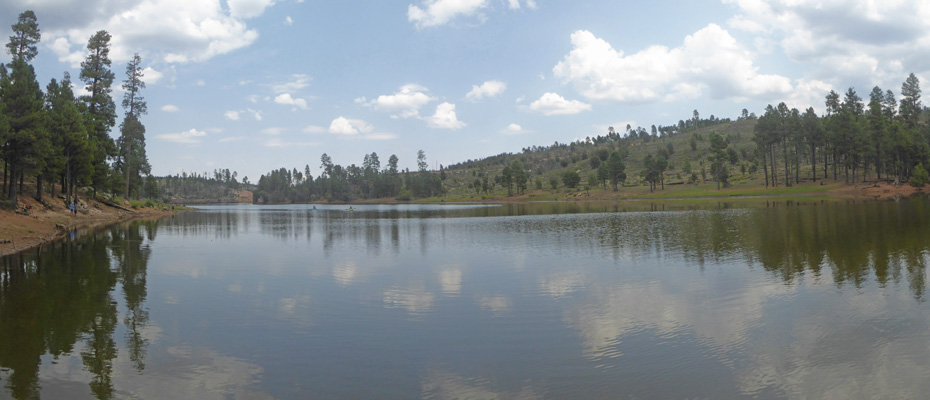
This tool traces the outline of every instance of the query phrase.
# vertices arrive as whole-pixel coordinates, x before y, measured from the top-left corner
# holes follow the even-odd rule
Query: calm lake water
[[[200,399],[389,398],[560,398],[919,398],[930,394],[930,307],[927,302],[927,266],[930,247],[930,203],[924,197],[894,202],[808,201],[550,203],[479,206],[439,205],[347,206],[209,206],[157,221],[136,222],[78,235],[73,239],[3,259],[0,277],[0,398],[195,398]]]

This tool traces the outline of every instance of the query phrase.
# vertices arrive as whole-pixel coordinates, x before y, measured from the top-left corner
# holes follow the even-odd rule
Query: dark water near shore
[[[380,398],[914,398],[930,394],[930,312],[926,266],[930,255],[930,201],[923,197],[895,202],[808,201],[545,203],[486,206],[428,205],[337,206],[215,206],[160,220],[124,224],[2,259],[0,278],[0,398]]]

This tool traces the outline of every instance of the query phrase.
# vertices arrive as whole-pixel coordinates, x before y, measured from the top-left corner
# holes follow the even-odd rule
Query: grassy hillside
[[[529,172],[529,181],[523,198],[546,199],[573,197],[605,197],[639,195],[649,192],[649,185],[643,179],[644,170],[643,159],[649,154],[654,155],[671,147],[668,170],[664,174],[666,189],[649,195],[660,197],[672,192],[692,196],[707,192],[712,187],[716,192],[716,183],[711,180],[709,156],[711,152],[708,137],[714,132],[728,139],[728,147],[735,150],[738,161],[729,165],[731,189],[756,187],[763,178],[762,172],[748,173],[754,160],[755,144],[751,141],[756,119],[748,119],[700,128],[675,135],[656,138],[625,137],[619,140],[602,141],[592,140],[565,144],[527,148],[521,153],[505,153],[479,160],[469,161],[451,166],[445,172],[446,200],[467,200],[508,197],[507,187],[496,183],[487,193],[477,193],[472,185],[476,179],[482,180],[486,174],[491,182],[500,176],[505,166],[519,160]],[[617,194],[610,187],[605,191],[602,186],[593,187],[587,183],[589,175],[597,172],[590,159],[606,152],[618,151],[623,155],[627,178],[623,188]],[[569,170],[578,172],[583,180],[576,189],[565,188],[560,177]],[[688,166],[697,178],[697,182],[689,182],[692,174],[687,171]],[[558,184],[554,189],[550,183],[554,177]],[[542,189],[537,189],[537,178],[541,183]],[[695,149],[690,145],[694,139]],[[703,166],[705,174],[700,174]]]

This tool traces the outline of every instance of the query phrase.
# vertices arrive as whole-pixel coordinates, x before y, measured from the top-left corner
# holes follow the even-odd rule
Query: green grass
[[[132,209],[145,208],[161,207],[161,203],[156,203],[152,200],[148,199],[149,200],[129,200],[130,206]]]
[[[641,193],[638,197],[673,198],[706,197],[751,196],[774,196],[797,195],[824,194],[829,191],[836,188],[836,185],[816,185],[810,184],[787,187],[783,186],[766,188],[765,186],[754,185],[752,186],[736,186],[728,188],[722,188],[718,190],[715,183],[694,186],[689,186],[685,188],[677,188],[669,191],[667,186],[665,191],[658,190],[654,192]]]

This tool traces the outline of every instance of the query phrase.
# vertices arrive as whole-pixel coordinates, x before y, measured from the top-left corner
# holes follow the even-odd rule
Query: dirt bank
[[[71,213],[62,198],[46,196],[43,204],[28,196],[20,196],[17,211],[0,210],[0,256],[11,254],[49,242],[62,237],[73,229],[85,228],[106,225],[122,221],[142,218],[167,216],[177,211],[152,207],[126,210],[83,198],[80,199],[79,211],[76,215]]]
[[[854,186],[848,186],[832,191],[831,194],[839,197],[862,198],[870,198],[880,200],[884,200],[905,197],[921,193],[927,193],[928,189],[925,187],[914,187],[907,183],[896,185],[884,182],[869,184],[858,184]]]

